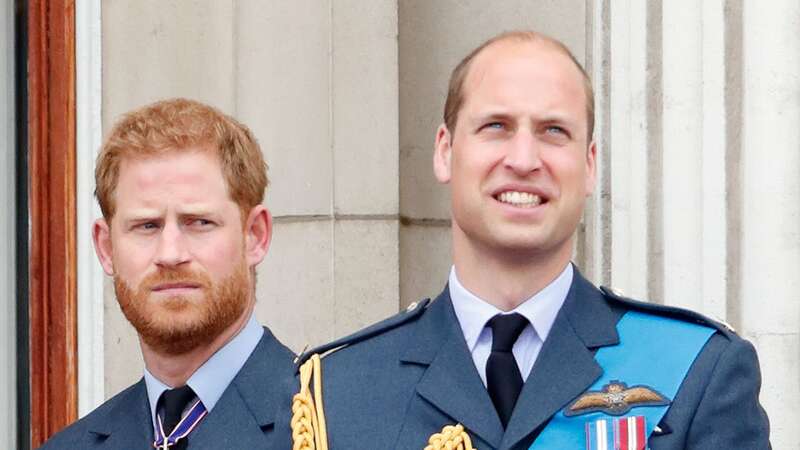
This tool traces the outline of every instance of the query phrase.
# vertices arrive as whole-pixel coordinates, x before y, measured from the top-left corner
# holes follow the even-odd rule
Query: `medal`
[[[161,416],[157,417],[157,423],[156,438],[152,446],[158,450],[167,450],[181,439],[185,438],[202,420],[207,414],[207,410],[200,400],[197,400],[192,406],[187,413],[175,427],[169,435],[165,436]]]
[[[647,446],[647,442],[645,434],[645,416],[630,416],[610,419],[600,419],[589,422],[585,424],[586,442],[586,450],[646,450]]]

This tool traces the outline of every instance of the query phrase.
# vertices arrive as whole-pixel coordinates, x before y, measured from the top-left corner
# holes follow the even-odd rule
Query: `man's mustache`
[[[148,291],[152,290],[154,287],[165,284],[175,284],[175,283],[196,285],[200,288],[208,288],[211,284],[210,279],[204,273],[184,268],[172,268],[168,269],[160,269],[144,278],[140,285],[141,289]]]

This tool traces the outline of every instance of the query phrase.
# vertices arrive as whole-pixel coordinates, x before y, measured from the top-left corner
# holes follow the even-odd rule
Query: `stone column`
[[[741,152],[738,173],[741,197],[738,201],[740,230],[735,230],[740,241],[737,301],[740,305],[739,320],[743,334],[754,342],[759,350],[764,376],[762,398],[771,416],[774,448],[799,448],[797,425],[800,420],[800,304],[798,297],[800,286],[800,44],[796,34],[800,27],[800,4],[791,0],[770,2],[769,6],[753,1],[742,2],[742,50],[743,64]]]
[[[800,138],[800,49],[793,35],[800,25],[800,9],[793,1],[771,3],[768,8],[743,1],[671,2],[611,2],[599,0],[593,3],[593,72],[598,105],[596,137],[600,146],[600,191],[591,204],[578,253],[593,281],[609,284],[631,296],[693,309],[731,324],[756,345],[763,366],[762,402],[772,419],[772,442],[775,448],[795,448],[800,443],[792,427],[800,417],[800,367],[797,362],[800,349],[800,307],[795,299],[800,271],[800,162],[797,149]]]
[[[270,166],[271,185],[266,202],[276,220],[273,244],[265,263],[259,267],[258,317],[297,352],[307,345],[315,346],[398,312],[398,229],[397,22],[396,3],[389,1],[363,3],[356,1],[319,2],[315,0],[277,6],[257,1],[239,2],[237,14],[239,59],[237,101],[241,119],[255,128]]]

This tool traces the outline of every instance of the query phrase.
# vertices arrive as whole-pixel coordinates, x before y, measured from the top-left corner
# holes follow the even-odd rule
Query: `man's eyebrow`
[[[180,206],[177,211],[177,215],[182,217],[193,216],[207,216],[216,214],[211,206],[203,205],[193,205],[189,206]]]
[[[126,222],[131,222],[135,221],[155,219],[160,218],[162,214],[158,210],[152,209],[141,209],[139,210],[129,211],[121,213],[121,219]]]
[[[571,124],[575,123],[575,119],[566,114],[555,112],[551,112],[539,118],[538,117],[538,121],[544,123],[558,123]]]
[[[487,110],[489,111],[480,112],[473,114],[470,121],[476,122],[480,122],[488,120],[499,119],[506,120],[513,117],[511,113],[506,111],[492,110]]]

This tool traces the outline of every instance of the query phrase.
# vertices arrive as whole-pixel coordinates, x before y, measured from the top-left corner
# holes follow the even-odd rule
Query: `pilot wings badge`
[[[598,391],[587,391],[564,409],[564,415],[568,417],[577,416],[594,412],[601,412],[614,416],[620,416],[630,411],[633,407],[644,406],[668,406],[670,402],[666,397],[646,385],[639,385],[628,387],[626,383],[617,380],[613,380]]]

